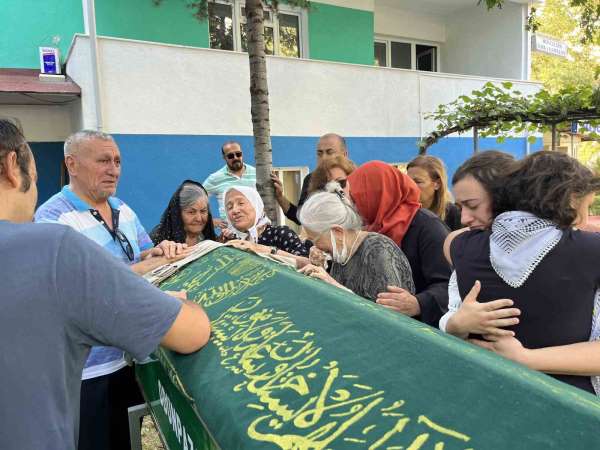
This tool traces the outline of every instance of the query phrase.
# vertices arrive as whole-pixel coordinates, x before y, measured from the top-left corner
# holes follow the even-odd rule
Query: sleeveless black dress
[[[475,230],[466,232],[456,237],[451,246],[451,255],[457,274],[457,280],[461,298],[465,297],[475,282],[479,280],[482,286],[479,301],[484,302],[502,298],[512,299],[521,312],[520,323],[510,328],[525,347],[533,349],[589,341],[595,293],[600,285],[600,235],[576,230],[565,230],[560,241],[543,259],[523,284],[517,288],[511,287],[496,274],[490,263],[490,231]],[[551,375],[560,380],[594,394],[590,377],[566,375]]]

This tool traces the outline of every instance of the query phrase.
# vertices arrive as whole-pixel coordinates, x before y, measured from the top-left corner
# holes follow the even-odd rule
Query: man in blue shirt
[[[102,247],[137,273],[144,273],[168,262],[169,258],[185,253],[184,245],[164,240],[155,248],[134,211],[122,201],[114,196],[116,191],[121,172],[121,156],[118,146],[110,135],[95,130],[84,130],[71,135],[65,142],[65,162],[70,178],[70,183],[39,207],[35,215],[35,221],[39,223],[54,223],[67,225]],[[104,450],[107,446],[120,449],[129,448],[127,407],[143,402],[134,377],[133,369],[127,366],[123,351],[117,348],[95,346],[91,352],[82,375],[80,435],[79,450]]]
[[[0,256],[4,269],[0,282],[0,341],[6,344],[0,362],[1,381],[0,386],[0,448],[4,450],[73,450],[77,448],[78,436],[80,376],[91,345],[109,345],[121,347],[139,359],[145,358],[159,343],[176,351],[190,353],[199,349],[207,342],[210,334],[210,325],[204,311],[198,305],[169,296],[152,286],[90,240],[66,226],[51,224],[30,224],[37,199],[37,174],[32,153],[20,130],[10,121],[0,119]]]

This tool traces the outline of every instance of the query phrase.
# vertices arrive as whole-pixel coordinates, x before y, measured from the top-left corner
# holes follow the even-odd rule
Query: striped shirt
[[[134,260],[130,261],[119,243],[98,220],[94,218],[91,212],[93,208],[75,194],[69,186],[64,186],[62,190],[39,207],[35,215],[35,221],[41,223],[56,223],[69,226],[98,244],[127,265],[139,262],[141,258],[141,252],[152,248],[153,244],[136,215],[125,203],[115,197],[111,197],[107,200],[111,208],[119,211],[119,230],[126,236],[130,243],[134,254]],[[126,365],[123,351],[112,347],[93,347],[87,360],[82,376],[83,380],[110,374],[118,370]]]
[[[224,197],[225,193],[229,188],[237,186],[244,186],[256,189],[256,171],[254,167],[248,164],[244,164],[244,170],[241,177],[239,177],[231,173],[227,165],[207,177],[205,181],[202,183],[207,192],[216,196],[218,202],[220,217],[225,219],[226,215],[224,201]]]

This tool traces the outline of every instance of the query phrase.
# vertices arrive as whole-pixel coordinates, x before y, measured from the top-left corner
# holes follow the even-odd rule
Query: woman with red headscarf
[[[348,178],[351,198],[364,221],[368,231],[378,232],[391,238],[404,252],[410,264],[416,289],[416,296],[398,287],[390,286],[387,292],[379,293],[377,302],[386,307],[416,318],[427,324],[437,327],[440,318],[447,311],[448,299],[447,288],[451,269],[443,254],[443,244],[449,230],[436,215],[421,207],[419,201],[420,191],[412,179],[386,163],[379,161],[371,161],[359,167]]]

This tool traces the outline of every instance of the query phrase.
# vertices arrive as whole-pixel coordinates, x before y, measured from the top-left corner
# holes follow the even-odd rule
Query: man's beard
[[[243,167],[243,162],[238,160],[235,161],[230,164],[230,166],[231,170],[236,171],[238,171],[242,169]]]

